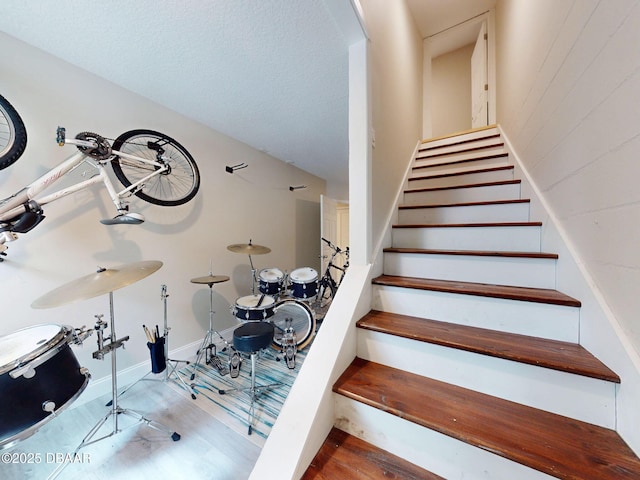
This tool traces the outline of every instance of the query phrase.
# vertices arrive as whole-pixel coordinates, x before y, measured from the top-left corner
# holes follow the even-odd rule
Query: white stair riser
[[[411,192],[411,191],[404,192],[403,204],[407,205],[434,204],[491,201],[509,199],[520,199],[521,191],[520,184],[506,184],[480,187],[456,188],[441,190]]]
[[[476,141],[483,141],[487,137],[498,134],[499,132],[497,128],[491,128],[484,130],[466,133],[461,135],[443,138],[426,142],[421,145],[421,147],[432,147],[449,146],[457,144],[471,140]]]
[[[366,330],[358,329],[357,355],[367,360],[476,391],[608,428],[615,428],[615,385],[609,382],[498,358]]]
[[[505,166],[509,164],[504,158],[497,158],[493,159],[482,159],[460,163],[444,164],[426,168],[413,168],[410,177],[422,176],[436,174],[442,174],[463,172],[480,168],[489,168]]]
[[[492,181],[513,180],[514,178],[513,169],[505,169],[503,170],[482,172],[432,178],[418,178],[424,176],[428,177],[432,172],[423,172],[423,175],[414,175],[407,180],[407,189],[432,188],[467,185],[470,184],[492,182]]]
[[[405,253],[386,252],[384,256],[384,273],[388,275],[483,283],[518,286],[534,288],[543,288],[556,289],[556,259],[543,258],[509,257]]]
[[[398,224],[439,224],[462,223],[523,222],[529,221],[530,204],[526,202],[524,203],[516,203],[481,205],[457,206],[399,209],[398,218]]]
[[[569,342],[579,343],[579,308],[539,303],[443,292],[378,285],[374,285],[372,309],[383,311],[501,331]]]
[[[394,415],[355,401],[338,394],[334,394],[335,413],[336,417],[335,426],[344,431],[391,453],[404,458],[410,462],[449,480],[492,479],[544,480],[551,480],[552,477],[463,442],[410,422]]]
[[[504,162],[508,157],[504,147],[493,147],[484,149],[467,152],[452,152],[443,156],[441,151],[435,152],[437,155],[430,155],[426,153],[418,153],[415,158],[414,167],[420,167],[424,166],[437,165],[466,160],[471,160],[479,158],[484,158],[487,162],[489,157],[496,157],[501,158]]]
[[[521,251],[540,252],[540,226],[526,226],[504,227],[494,226],[490,227],[460,227],[392,228],[392,247],[435,249],[470,250]]]

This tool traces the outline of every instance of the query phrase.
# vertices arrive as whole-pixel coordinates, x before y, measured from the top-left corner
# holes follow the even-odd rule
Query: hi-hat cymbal
[[[258,245],[254,245],[250,242],[249,244],[236,244],[230,245],[226,248],[234,253],[238,253],[252,255],[258,255],[270,253],[271,249],[265,246]]]
[[[32,308],[48,308],[88,299],[117,290],[144,278],[158,270],[164,264],[160,261],[142,261],[113,269],[100,269],[95,273],[85,276],[55,289],[39,298],[32,303]]]
[[[200,284],[207,284],[211,285],[217,283],[229,281],[230,277],[222,275],[209,275],[207,276],[199,277],[191,279],[191,283]]]

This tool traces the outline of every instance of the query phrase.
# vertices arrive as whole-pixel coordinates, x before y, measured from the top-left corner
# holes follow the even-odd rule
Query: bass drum
[[[22,329],[0,338],[0,400],[0,449],[8,448],[36,433],[39,428],[58,414],[74,401],[86,389],[90,376],[88,371],[80,366],[69,345],[74,338],[74,331],[71,327],[52,324],[46,324]]]
[[[278,303],[274,309],[274,313],[270,321],[274,326],[274,336],[272,344],[273,348],[277,350],[281,350],[283,343],[283,336],[287,327],[292,326],[295,332],[297,349],[300,350],[306,347],[311,341],[315,332],[316,324],[314,314],[307,304],[301,301],[291,299],[287,299]]]

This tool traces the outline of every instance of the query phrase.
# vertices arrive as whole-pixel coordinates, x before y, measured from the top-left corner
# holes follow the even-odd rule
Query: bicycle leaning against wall
[[[200,183],[199,171],[194,159],[184,147],[167,135],[151,130],[130,130],[116,138],[112,145],[106,138],[91,132],[83,132],[68,140],[64,127],[58,127],[56,140],[59,145],[74,145],[78,148],[73,154],[40,177],[14,194],[0,201],[0,255],[6,255],[6,243],[17,239],[19,233],[26,233],[39,224],[45,217],[42,207],[51,202],[99,183],[105,186],[117,212],[115,217],[100,221],[104,224],[140,224],[145,220],[141,214],[130,212],[127,199],[134,195],[150,203],[163,206],[178,206],[190,201],[197,193]],[[91,171],[88,178],[46,195],[40,195],[58,180],[80,166],[87,166]],[[124,188],[118,191],[108,176],[106,166],[110,163],[114,173]]]
[[[318,313],[326,310],[336,294],[337,290],[343,279],[349,266],[349,247],[346,247],[344,251],[323,237],[320,239],[328,245],[333,251],[330,258],[323,275],[319,280],[318,291],[315,302],[315,307]],[[336,257],[340,255],[344,255],[344,261],[341,265],[337,265]],[[332,273],[332,270],[338,271],[337,281]]]

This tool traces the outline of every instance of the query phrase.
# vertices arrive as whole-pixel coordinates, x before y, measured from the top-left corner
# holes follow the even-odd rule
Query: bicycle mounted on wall
[[[80,191],[98,183],[103,183],[118,213],[113,218],[101,220],[102,224],[139,224],[145,221],[141,214],[131,212],[125,199],[134,195],[152,204],[163,206],[178,206],[190,201],[197,193],[200,183],[199,171],[194,159],[182,145],[167,135],[151,130],[130,130],[115,139],[112,145],[106,138],[91,132],[81,132],[73,139],[67,139],[64,127],[58,127],[56,141],[61,146],[66,144],[75,145],[78,150],[55,167],[11,196],[0,201],[0,255],[5,255],[6,243],[18,239],[18,234],[30,231],[44,219],[43,206],[70,194]],[[88,166],[97,172],[89,178],[44,196],[39,196],[45,189],[81,165]],[[17,160],[14,147],[5,147],[6,155],[0,158],[0,167],[9,165]],[[117,191],[107,173],[106,166],[109,162],[116,177],[125,188]],[[13,142],[20,140],[19,129],[14,126]],[[13,117],[6,116],[10,121],[14,121]]]

